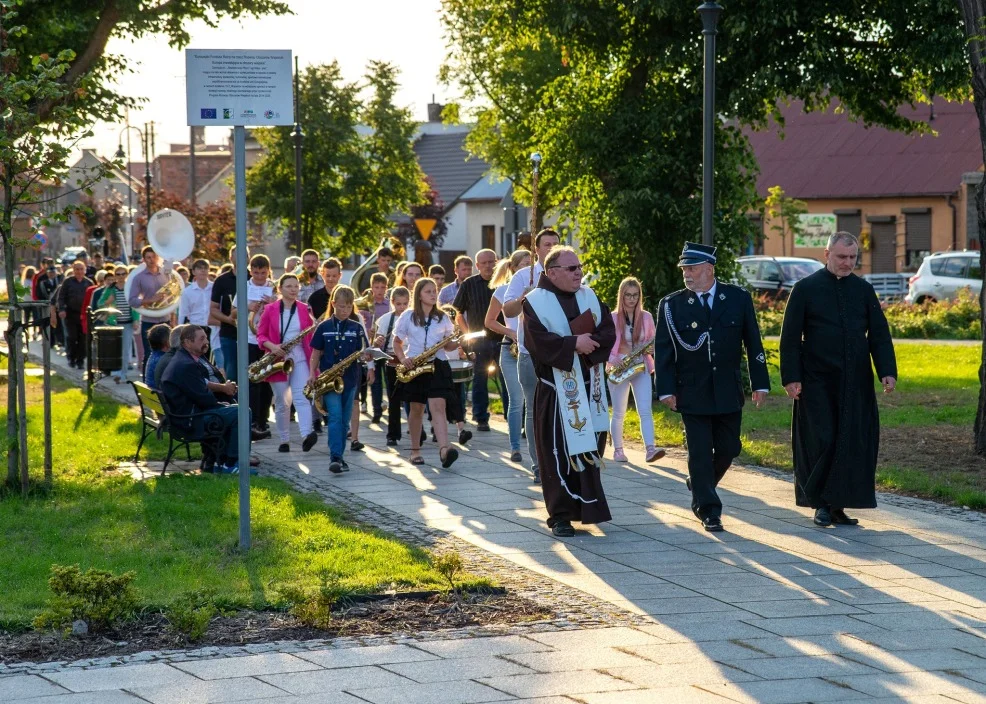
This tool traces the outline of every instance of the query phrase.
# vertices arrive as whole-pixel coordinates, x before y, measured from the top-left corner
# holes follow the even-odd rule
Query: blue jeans
[[[323,395],[323,403],[327,412],[328,420],[326,433],[331,460],[341,460],[343,456],[352,413],[352,407],[359,386],[354,384],[347,384],[341,394],[331,393]]]
[[[210,416],[218,416],[222,422],[223,428],[223,438],[224,446],[221,451],[229,460],[236,461],[238,457],[238,405],[229,405],[207,410],[205,417],[198,417],[192,420],[192,430],[197,433],[204,432],[206,423],[210,420]]]
[[[168,322],[159,320],[149,321],[141,319],[140,324],[140,337],[144,354],[144,365],[146,368],[146,363],[152,351],[148,342],[148,332],[150,328],[162,322]],[[140,378],[144,378],[144,370],[143,367],[140,371]]]
[[[524,398],[517,370],[518,362],[510,353],[509,344],[500,347],[499,365],[507,388],[508,399],[508,405],[506,413],[510,446],[512,452],[520,450],[521,427],[523,412]]]
[[[220,344],[220,348],[212,348],[213,363],[218,369],[223,370],[225,375],[224,355]]]
[[[220,337],[220,345],[222,357],[222,367],[228,381],[237,381],[237,342],[236,338],[232,338]]]
[[[518,378],[527,404],[526,425],[526,432],[527,442],[532,463],[532,470],[537,470],[537,462],[535,449],[534,428],[534,396],[537,380],[532,359],[528,354],[520,353],[517,362]]]

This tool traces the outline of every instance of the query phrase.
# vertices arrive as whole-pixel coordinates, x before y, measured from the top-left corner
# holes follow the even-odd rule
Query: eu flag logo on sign
[[[217,119],[217,110],[214,108],[202,108],[200,112],[200,119]]]

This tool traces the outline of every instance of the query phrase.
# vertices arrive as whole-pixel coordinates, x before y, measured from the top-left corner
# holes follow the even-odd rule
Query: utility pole
[[[295,121],[292,136],[294,140],[295,165],[294,222],[294,235],[293,242],[296,248],[296,254],[300,255],[304,248],[302,229],[302,196],[303,136],[300,114],[300,102],[298,57],[295,56],[294,89],[294,109]]]

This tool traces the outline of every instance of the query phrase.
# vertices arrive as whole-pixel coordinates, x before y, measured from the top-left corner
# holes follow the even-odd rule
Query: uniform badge
[[[688,300],[688,304],[694,304],[695,300],[694,298],[690,297]]]
[[[765,363],[765,355],[764,353],[760,353],[756,358],[760,363]]]
[[[724,297],[726,296],[722,293],[719,294],[719,299],[722,301],[724,301],[726,297]]]
[[[694,321],[691,323],[691,327],[694,329],[698,327],[698,323]]]

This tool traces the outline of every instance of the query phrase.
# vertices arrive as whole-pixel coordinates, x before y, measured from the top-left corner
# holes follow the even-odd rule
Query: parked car
[[[741,283],[747,284],[753,288],[755,293],[781,298],[786,298],[796,282],[823,268],[823,264],[815,259],[795,257],[777,257],[756,255],[739,257],[737,261],[740,266],[739,278]]]
[[[77,259],[80,254],[86,252],[86,248],[79,246],[71,246],[65,248],[58,258],[58,260],[63,266],[68,267]]]
[[[918,304],[955,298],[959,291],[967,288],[978,297],[982,287],[982,272],[979,253],[974,251],[934,253],[925,257],[918,270],[909,280],[908,293],[905,297],[905,302]]]

